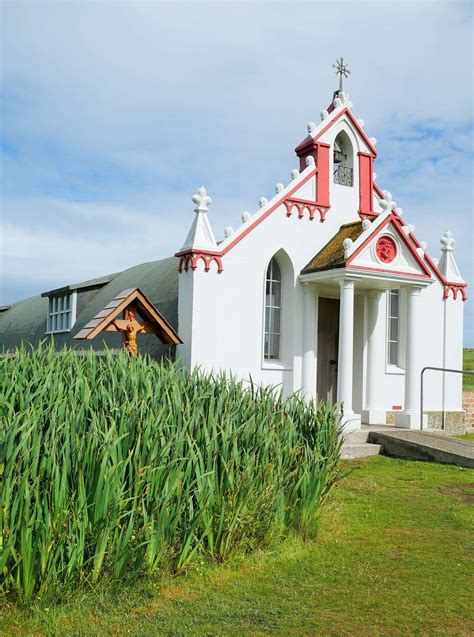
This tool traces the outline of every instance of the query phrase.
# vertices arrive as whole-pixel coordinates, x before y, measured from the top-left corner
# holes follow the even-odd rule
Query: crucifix
[[[336,70],[336,75],[339,75],[339,92],[343,91],[343,79],[342,81],[343,75],[346,79],[351,73],[347,64],[344,64],[344,59],[345,58],[341,57],[336,60],[336,64],[333,64],[333,66]]]
[[[137,288],[129,288],[121,292],[102,309],[76,334],[73,338],[92,340],[103,331],[110,332],[120,332],[123,336],[123,346],[132,358],[136,357],[138,352],[137,337],[138,333],[155,334],[163,344],[174,345],[182,344],[183,342],[172,326],[143,293]],[[137,316],[141,316],[141,320],[137,320]]]
[[[147,325],[136,320],[135,315],[135,310],[132,304],[124,311],[124,319],[111,321],[111,324],[119,331],[123,334],[123,347],[127,350],[131,357],[136,357],[138,351],[138,347],[136,342],[137,334],[145,330]]]

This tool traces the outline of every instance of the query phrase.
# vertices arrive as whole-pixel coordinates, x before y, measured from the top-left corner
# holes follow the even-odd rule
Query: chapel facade
[[[179,260],[179,331],[184,343],[177,350],[185,365],[229,370],[239,376],[269,385],[282,386],[287,394],[299,391],[307,400],[328,400],[341,406],[346,432],[359,428],[362,422],[376,425],[391,422],[400,427],[420,429],[420,376],[423,366],[462,369],[463,314],[466,286],[454,260],[454,240],[448,230],[441,240],[441,259],[431,258],[402,209],[398,207],[390,192],[379,188],[374,171],[377,140],[366,135],[364,121],[354,116],[348,94],[339,90],[329,108],[321,112],[321,122],[308,124],[307,135],[295,149],[300,164],[287,184],[277,183],[272,199],[261,198],[256,213],[243,213],[239,229],[226,228],[224,241],[216,242],[208,216],[209,197],[203,187],[193,198],[196,216],[181,250],[176,253]],[[462,419],[462,378],[459,374],[431,373],[426,376],[424,401],[425,425],[434,425],[442,412],[449,421]]]

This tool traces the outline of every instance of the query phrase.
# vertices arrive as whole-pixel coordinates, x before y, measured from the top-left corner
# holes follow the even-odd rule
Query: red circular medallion
[[[387,236],[383,236],[378,239],[376,246],[376,253],[379,260],[383,263],[387,264],[392,262],[395,258],[397,253],[397,249],[395,241],[391,237]]]

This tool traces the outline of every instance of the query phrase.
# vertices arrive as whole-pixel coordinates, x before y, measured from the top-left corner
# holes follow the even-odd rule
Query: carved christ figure
[[[383,263],[389,263],[393,261],[396,255],[396,247],[394,241],[389,237],[381,237],[378,241],[376,245],[376,251],[379,258]]]
[[[111,322],[116,328],[119,331],[123,334],[123,345],[127,350],[131,357],[136,357],[138,351],[138,347],[136,342],[137,334],[146,328],[135,320],[135,315],[134,311],[130,309],[127,313],[128,323],[123,327],[118,325],[115,320]]]

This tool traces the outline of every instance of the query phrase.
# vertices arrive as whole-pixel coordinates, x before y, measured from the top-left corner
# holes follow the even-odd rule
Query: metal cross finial
[[[339,91],[343,91],[343,87],[342,80],[343,76],[347,78],[351,73],[349,69],[347,64],[344,64],[344,59],[345,58],[341,57],[336,60],[336,64],[333,64],[333,66],[336,70],[336,74],[339,75]]]

